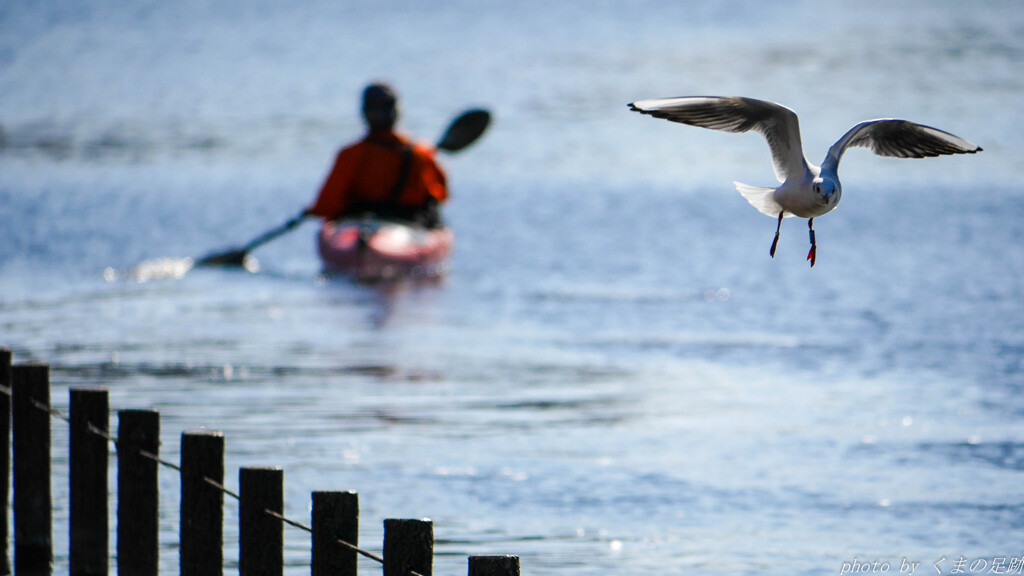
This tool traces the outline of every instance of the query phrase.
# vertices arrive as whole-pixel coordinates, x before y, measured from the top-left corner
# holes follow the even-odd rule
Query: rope
[[[33,399],[32,405],[36,408],[45,412],[51,416],[59,419],[70,425],[72,420],[60,411],[38,400]],[[157,455],[145,450],[138,449],[138,454],[163,466],[176,471],[181,475],[182,471],[180,466],[161,458]],[[383,558],[341,539],[336,539],[337,543],[371,560],[384,564]],[[107,440],[113,444],[116,452],[119,447],[118,439],[105,430],[90,422],[87,425],[87,431]],[[287,524],[312,534],[312,528],[290,519],[275,511],[264,509],[265,513]],[[221,483],[208,477],[203,477],[204,481],[233,499],[240,500],[239,494],[231,491]],[[11,387],[0,385],[0,394],[12,396]],[[406,571],[411,576],[423,576],[410,569]]]
[[[221,491],[226,495],[236,500],[240,500],[240,496],[230,490],[220,483],[208,477],[204,477],[203,480],[207,483]]]
[[[60,419],[69,424],[71,423],[70,418],[64,415],[59,411],[38,400],[34,399],[32,401],[33,406],[47,413],[53,417]]]
[[[145,450],[139,449],[138,451],[139,455],[145,458],[152,460],[159,464],[176,471],[180,474],[182,470],[179,466],[168,461],[162,459],[158,456],[152,453]]]
[[[285,523],[309,533],[313,532],[312,528],[303,524],[287,518],[281,514],[266,508],[265,513],[284,522]],[[384,563],[383,558],[377,556],[341,539],[336,539],[336,542],[370,559],[382,564]],[[409,576],[423,576],[414,571],[408,570]]]

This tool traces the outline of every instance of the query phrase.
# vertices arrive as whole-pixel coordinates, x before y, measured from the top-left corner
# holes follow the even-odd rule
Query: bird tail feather
[[[735,187],[748,202],[760,212],[766,215],[777,217],[783,210],[782,206],[775,201],[773,195],[775,188],[760,187],[745,184],[738,182],[734,182]]]

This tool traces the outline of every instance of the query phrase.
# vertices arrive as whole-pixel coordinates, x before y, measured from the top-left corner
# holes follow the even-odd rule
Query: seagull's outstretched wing
[[[676,122],[727,132],[741,133],[753,130],[763,135],[770,146],[776,176],[779,182],[784,182],[787,176],[806,172],[808,168],[803,154],[797,115],[790,109],[775,103],[742,97],[678,97],[639,101],[629,104],[631,110]]]
[[[879,119],[862,122],[854,126],[831,147],[822,166],[822,170],[836,171],[843,154],[849,147],[869,147],[876,155],[903,158],[921,158],[964,153],[972,154],[983,150],[981,147],[950,133],[934,128],[905,120],[893,119]]]

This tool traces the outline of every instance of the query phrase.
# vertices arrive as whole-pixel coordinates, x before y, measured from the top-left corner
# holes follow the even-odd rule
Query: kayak
[[[373,281],[430,278],[436,278],[446,275],[448,268],[448,258],[452,249],[454,240],[452,231],[448,227],[429,228],[413,223],[373,218],[361,218],[324,222],[318,237],[318,250],[324,265],[325,272],[350,276],[360,281]]]

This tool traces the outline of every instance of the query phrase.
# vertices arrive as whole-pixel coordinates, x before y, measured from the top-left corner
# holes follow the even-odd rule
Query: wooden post
[[[14,365],[12,369],[14,485],[14,541],[15,571],[19,574],[49,574],[53,564],[51,479],[50,458],[51,436],[49,406],[49,366],[41,364]]]
[[[0,395],[0,434],[2,438],[0,442],[0,473],[3,477],[0,481],[0,574],[6,575],[11,573],[11,567],[8,554],[8,508],[10,473],[11,393],[12,380],[11,375],[12,351],[7,348],[0,348],[0,385],[5,389]]]
[[[239,567],[240,576],[281,576],[283,572],[283,523],[280,519],[270,515],[267,511],[283,514],[283,469],[275,467],[246,467],[240,469],[239,482],[239,546],[240,550]]]
[[[518,556],[510,555],[486,555],[484,556],[470,556],[468,560],[468,572],[469,576],[520,576],[520,564]]]
[[[432,521],[425,519],[421,520],[399,519],[386,519],[384,523],[383,566],[383,576],[407,576],[411,569],[422,576],[432,576],[433,547],[434,543]]]
[[[107,438],[91,430],[90,425],[105,433],[109,428],[108,405],[108,390],[102,387],[83,387],[70,389],[70,435],[69,446],[70,466],[70,572],[72,576],[108,576],[108,472],[109,442]]]
[[[184,432],[181,438],[181,493],[180,516],[180,548],[179,552],[180,572],[182,576],[223,575],[223,517],[224,493],[222,489],[211,484],[207,479],[223,486],[224,478],[224,435],[217,431],[196,430]]]
[[[312,495],[312,551],[311,556],[312,576],[357,576],[357,552],[338,542],[343,541],[354,546],[358,546],[358,531],[359,513],[358,494],[350,491],[314,491]]]
[[[160,432],[160,418],[158,412],[151,410],[121,410],[119,414],[118,445],[118,509],[117,540],[118,574],[122,576],[154,576],[158,573],[159,557],[158,461],[152,459],[159,456]]]

